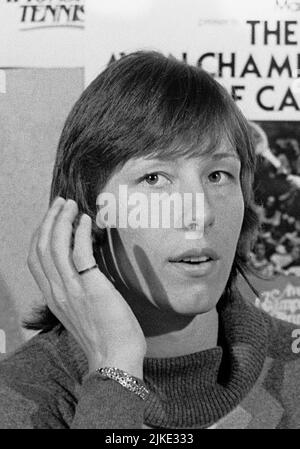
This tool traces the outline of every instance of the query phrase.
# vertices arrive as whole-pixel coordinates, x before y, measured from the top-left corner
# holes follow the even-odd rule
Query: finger
[[[30,243],[29,254],[29,258],[34,258],[36,252],[38,240],[40,240],[41,235],[44,231],[47,232],[47,222],[53,214],[56,215],[57,213],[57,208],[61,208],[60,204],[63,204],[64,200],[63,198],[59,197],[57,197],[53,202],[51,206],[46,212],[41,223],[41,224],[35,231],[32,235]]]
[[[91,219],[87,214],[83,214],[80,219],[79,224],[76,230],[74,240],[73,260],[77,271],[80,271],[93,266],[96,262],[93,253],[92,240],[91,235],[92,223]]]
[[[95,266],[96,262],[93,253],[93,248],[91,235],[92,227],[92,220],[87,214],[83,214],[80,219],[78,227],[75,234],[73,257],[75,267],[78,272]],[[88,296],[92,297],[94,293],[99,291],[99,285],[101,285],[102,292],[106,288],[114,290],[114,287],[100,268],[95,268],[80,275],[80,280]]]
[[[39,259],[37,255],[36,248],[40,233],[40,229],[38,228],[32,237],[31,242],[29,254],[27,262],[30,271],[42,294],[44,305],[47,305],[53,314],[57,317],[59,321],[63,323],[65,327],[70,327],[69,323],[59,311],[61,303],[57,303],[54,299],[52,290],[48,280],[44,272]]]
[[[39,288],[43,294],[45,300],[49,300],[51,297],[51,289],[47,277],[45,273],[40,258],[41,260],[46,251],[47,241],[47,235],[51,226],[51,222],[53,218],[57,215],[59,209],[65,202],[63,198],[57,197],[53,202],[51,207],[46,212],[41,225],[33,234],[31,239],[28,257],[27,261],[28,267]]]
[[[70,284],[77,274],[71,253],[71,244],[73,225],[78,213],[78,208],[76,202],[72,200],[67,200],[63,208],[59,214],[53,227],[50,245],[50,251],[52,258],[57,270],[66,286]]]
[[[39,237],[39,227],[33,235],[31,240],[29,254],[27,260],[27,264],[30,272],[38,286],[43,296],[45,302],[51,295],[51,291],[49,283],[44,273],[42,268],[38,257],[36,251],[37,242]]]
[[[53,226],[54,226],[55,220],[65,203],[65,200],[60,197],[54,201],[52,205],[47,212],[45,217],[40,227],[39,237],[37,243],[37,253],[41,261],[42,261],[43,256],[47,255],[49,248],[49,243],[51,238]]]
[[[36,242],[36,251],[43,273],[47,280],[51,291],[51,297],[47,297],[48,301],[56,299],[62,302],[67,298],[64,289],[64,285],[54,263],[52,258],[50,244],[53,230],[57,218],[60,214],[66,202],[63,198],[59,197],[53,203],[49,209],[44,220],[41,224],[38,238]]]
[[[36,251],[38,239],[39,239],[39,233],[40,231],[38,227],[37,229],[32,236],[30,244],[29,255],[28,253],[27,263],[31,273],[34,275],[37,270],[42,270],[41,264]]]

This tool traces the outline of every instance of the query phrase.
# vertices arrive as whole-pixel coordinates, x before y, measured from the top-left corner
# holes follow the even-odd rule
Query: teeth
[[[205,256],[201,257],[195,257],[185,258],[181,260],[184,262],[205,262],[209,260],[209,257]]]

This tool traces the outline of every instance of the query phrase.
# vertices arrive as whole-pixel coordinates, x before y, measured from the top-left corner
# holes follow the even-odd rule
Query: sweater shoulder
[[[271,316],[268,313],[261,311],[263,319],[267,327],[268,333],[268,343],[267,356],[287,363],[290,362],[297,362],[300,370],[300,328],[294,324]]]
[[[58,390],[63,390],[71,392],[74,387],[74,379],[71,371],[68,365],[64,359],[59,349],[60,343],[60,337],[55,329],[47,333],[36,335],[0,362],[0,384],[25,394],[36,396],[32,392],[36,390],[39,395],[56,397]]]
[[[61,338],[54,330],[44,334],[38,334],[0,362],[0,428],[44,428],[51,427],[55,428],[68,427],[73,417],[77,401],[76,390],[76,381],[60,349]]]

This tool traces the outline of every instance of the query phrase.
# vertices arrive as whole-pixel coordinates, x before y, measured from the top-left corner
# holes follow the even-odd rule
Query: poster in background
[[[0,68],[16,68],[23,67],[34,68],[41,67],[46,68],[55,67],[83,67],[83,46],[85,18],[85,0],[0,0]]]
[[[300,277],[292,276],[287,277],[281,275],[271,280],[263,281],[257,278],[251,280],[260,293],[260,297],[256,299],[256,305],[260,308],[264,310],[272,316],[292,323],[299,326],[300,324]]]
[[[300,324],[300,189],[288,180],[287,175],[300,176],[300,1],[290,0],[255,0],[244,2],[237,0],[142,0],[130,2],[130,6],[121,0],[96,2],[92,0],[87,0],[85,59],[85,71],[86,85],[112,62],[133,51],[140,50],[156,50],[206,70],[225,86],[245,115],[253,124],[253,132],[257,142],[256,151],[263,145],[275,158],[275,164],[260,156],[255,180],[256,196],[262,226],[254,250],[251,255],[251,263],[264,279],[253,277],[253,283],[262,291],[260,306],[273,315]]]
[[[93,0],[87,0],[85,57],[86,79],[87,85],[111,61],[119,58],[124,54],[141,49],[152,49],[160,51],[166,55],[170,54],[190,64],[200,66],[215,76],[217,80],[227,87],[246,116],[253,120],[300,120],[300,27],[300,3],[288,0],[255,0],[244,2],[237,0],[172,0],[132,0],[129,7],[127,2],[121,0],[97,2]]]

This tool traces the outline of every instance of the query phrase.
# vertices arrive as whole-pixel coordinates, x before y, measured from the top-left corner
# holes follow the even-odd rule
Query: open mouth
[[[196,249],[189,250],[176,257],[169,259],[169,261],[174,268],[175,268],[177,273],[181,273],[185,275],[192,276],[204,276],[209,274],[215,269],[217,261],[219,258],[217,254],[212,250],[207,248],[202,250]]]
[[[178,263],[182,263],[194,265],[198,265],[199,264],[208,262],[212,260],[212,258],[208,257],[195,257],[193,258],[186,258],[176,261],[172,262]]]

